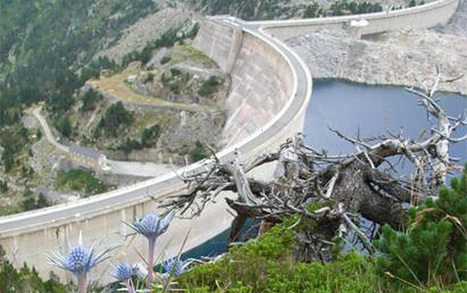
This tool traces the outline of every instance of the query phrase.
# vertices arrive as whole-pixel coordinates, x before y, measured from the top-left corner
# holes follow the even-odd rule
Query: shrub
[[[65,172],[59,172],[55,184],[56,188],[60,188],[67,187],[74,191],[81,192],[82,196],[86,197],[90,195],[101,193],[106,191],[106,188],[103,182],[95,177],[91,172],[80,170],[72,170]]]
[[[199,90],[198,89],[198,94],[203,97],[211,97],[216,91],[217,93],[218,88],[221,83],[221,82],[217,76],[211,76],[211,77],[203,82]]]
[[[161,82],[164,87],[169,89],[173,93],[177,94],[181,93],[184,88],[185,88],[191,77],[190,73],[185,73],[180,70],[176,68],[169,68],[171,69],[167,71],[162,74],[161,78]]]
[[[152,73],[150,71],[147,75],[145,80],[144,83],[152,83],[154,80],[154,76],[156,76]]]
[[[128,138],[127,138],[124,143],[123,143],[117,147],[117,149],[122,151],[126,154],[130,153],[133,150],[138,150],[143,149],[143,145],[138,141],[134,139]]]
[[[197,35],[199,31],[200,27],[200,24],[199,23],[195,23],[193,27],[191,29],[185,36],[187,38],[194,39]]]
[[[9,188],[8,187],[8,182],[3,180],[0,180],[0,192],[7,192]]]
[[[307,6],[303,14],[303,18],[314,18],[319,16],[324,12],[318,3],[314,3],[312,4]]]
[[[397,232],[388,226],[384,226],[381,240],[376,242],[377,246],[384,254],[378,258],[378,269],[380,273],[385,273],[398,279],[415,284],[417,286],[422,287],[440,284],[447,284],[461,279],[465,280],[467,276],[467,248],[466,244],[467,238],[467,167],[462,177],[451,180],[451,188],[444,187],[439,190],[439,199],[435,201],[429,199],[424,205],[411,209],[409,213],[410,219],[405,232]]]
[[[37,198],[29,189],[25,189],[27,190],[23,193],[23,198],[21,201],[20,208],[21,206],[22,211],[27,211],[31,210],[40,209],[51,205],[51,204],[42,193],[37,196]]]
[[[31,269],[25,265],[18,270],[4,257],[4,251],[0,245],[0,287],[2,293],[14,293],[18,292],[25,293],[65,293],[72,292],[73,287],[71,283],[65,284],[61,284],[58,278],[55,274],[51,273],[50,274],[49,280],[45,281],[41,279],[35,269]]]
[[[17,124],[11,127],[0,129],[0,145],[3,150],[1,154],[0,162],[0,166],[4,167],[6,172],[12,171],[15,166],[19,164],[19,160],[18,159],[19,155],[30,142],[28,130],[21,125]]]
[[[176,42],[180,40],[179,36],[178,38],[178,33],[181,29],[181,27],[177,26],[179,27],[174,27],[169,29],[166,31],[155,41],[154,46],[155,48],[168,47],[172,47]]]
[[[72,128],[71,121],[69,115],[64,115],[59,118],[58,119],[55,125],[55,127],[59,132],[59,133],[65,137],[69,138],[70,137],[72,132]]]
[[[111,105],[107,110],[104,116],[100,121],[98,125],[98,129],[104,130],[104,132],[113,136],[116,137],[121,127],[130,125],[133,121],[133,116],[131,112],[126,110],[122,102],[118,102]]]
[[[177,279],[180,288],[187,289],[187,292],[233,292],[298,293],[335,293],[342,292],[351,293],[382,292],[413,292],[410,288],[382,280],[374,272],[374,259],[369,256],[362,255],[356,252],[351,252],[332,263],[324,265],[318,262],[308,263],[298,263],[293,260],[293,254],[295,243],[295,232],[293,226],[297,218],[285,219],[284,224],[276,225],[268,233],[252,242],[240,247],[232,247],[229,253],[216,263],[201,265]]]
[[[151,147],[155,145],[160,136],[162,131],[160,126],[159,125],[155,125],[151,127],[144,129],[143,134],[142,132],[141,144],[145,147]]]
[[[191,150],[189,155],[193,163],[201,160],[207,157],[207,152],[203,145],[202,145],[200,141],[197,141]]]
[[[90,89],[86,90],[82,97],[82,105],[80,109],[80,111],[85,112],[94,110],[96,108],[96,104],[103,99],[103,95],[99,92],[93,89],[94,88],[88,88]]]
[[[140,150],[146,148],[155,146],[159,138],[161,133],[161,129],[159,125],[155,125],[151,127],[144,129],[141,136],[141,141],[135,140],[136,139],[127,138],[124,143],[117,147],[118,150],[122,150],[127,154],[134,150]]]
[[[171,61],[172,58],[168,55],[166,55],[162,57],[160,61],[160,64],[163,65]]]

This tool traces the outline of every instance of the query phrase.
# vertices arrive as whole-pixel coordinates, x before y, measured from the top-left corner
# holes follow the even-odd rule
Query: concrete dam
[[[312,80],[309,70],[303,62],[283,41],[293,37],[322,29],[343,30],[357,37],[407,27],[424,28],[446,23],[456,10],[459,0],[440,0],[420,6],[401,10],[373,14],[303,20],[247,22],[228,16],[207,18],[195,41],[195,46],[218,63],[220,67],[232,76],[232,87],[227,102],[228,118],[225,128],[225,149],[216,154],[221,161],[230,161],[237,150],[241,155],[241,161],[246,162],[259,155],[275,149],[286,139],[294,133],[302,131],[305,113],[312,91]],[[131,232],[123,221],[132,221],[149,213],[158,211],[158,200],[181,193],[185,187],[178,174],[195,172],[204,168],[208,161],[204,160],[171,173],[130,186],[76,202],[0,218],[0,243],[6,251],[8,258],[18,267],[25,262],[34,267],[43,276],[47,276],[49,271],[55,270],[46,260],[45,254],[54,251],[64,252],[70,244],[76,244],[80,232],[88,246],[95,240],[104,239],[103,246],[111,244],[122,244],[112,261],[142,262],[136,251],[144,251],[146,246],[143,237],[123,237]],[[229,227],[232,217],[224,200],[220,197],[216,203],[209,204],[201,216],[192,220],[174,219],[168,231],[158,241],[156,254],[164,252],[168,258],[177,253],[187,234],[189,239],[182,250],[187,251],[214,237]],[[93,275],[93,279],[107,280],[109,265],[105,262]],[[352,21],[363,19],[369,23],[365,26],[357,27],[352,26]],[[59,276],[66,277],[65,272],[55,271]]]

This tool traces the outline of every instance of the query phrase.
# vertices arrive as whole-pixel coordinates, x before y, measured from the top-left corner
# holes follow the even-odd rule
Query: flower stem
[[[87,293],[87,273],[81,273],[78,277],[78,279],[79,293]]]
[[[155,239],[149,239],[149,243],[148,248],[149,246],[148,257],[148,268],[147,285],[147,289],[150,290],[151,288],[152,279],[154,271],[153,272],[154,263],[154,259],[155,241],[156,243]]]
[[[131,283],[131,279],[130,279],[126,282],[127,292],[130,293],[135,293],[134,289]]]

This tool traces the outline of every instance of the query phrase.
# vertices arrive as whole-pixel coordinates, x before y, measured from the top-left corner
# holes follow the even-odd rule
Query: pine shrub
[[[418,287],[425,288],[431,286],[438,286],[466,280],[467,272],[467,172],[465,167],[463,177],[451,179],[451,187],[442,187],[439,191],[439,198],[435,200],[430,199],[424,204],[409,211],[409,221],[404,232],[397,232],[387,225],[383,227],[382,238],[376,242],[377,247],[381,250],[382,254],[378,259],[378,271],[401,281],[410,283]]]

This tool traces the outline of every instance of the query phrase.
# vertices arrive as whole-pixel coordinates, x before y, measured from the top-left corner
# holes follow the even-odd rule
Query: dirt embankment
[[[453,77],[462,74],[467,75],[467,4],[465,0],[459,7],[456,13],[447,25],[431,29],[415,30],[407,30],[383,34],[358,40],[353,39],[343,34],[326,32],[327,31],[316,33],[290,40],[289,43],[308,64],[314,78],[342,78],[361,83],[418,86],[417,78],[430,80],[436,75],[436,65],[439,65],[445,77]],[[455,82],[440,84],[440,90],[460,93],[467,96],[467,76],[465,76]]]

